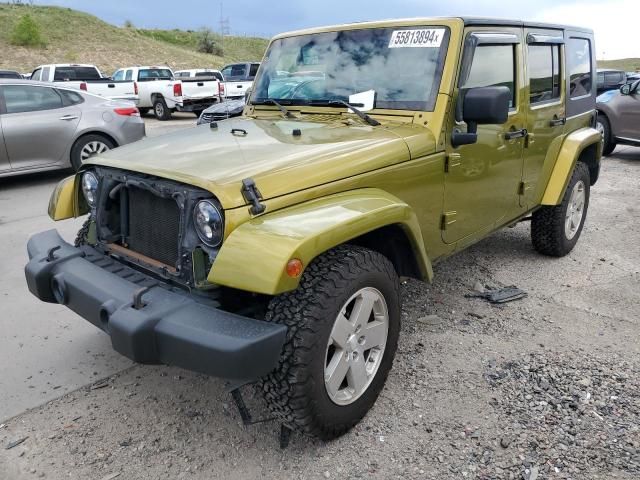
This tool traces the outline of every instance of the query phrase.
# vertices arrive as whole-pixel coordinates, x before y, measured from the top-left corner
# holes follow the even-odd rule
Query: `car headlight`
[[[90,207],[94,207],[96,203],[97,199],[98,180],[95,174],[91,172],[87,172],[83,174],[81,182],[82,188],[83,193],[86,200]]]
[[[221,243],[223,235],[223,219],[221,213],[211,200],[201,200],[196,205],[194,211],[194,221],[198,235],[205,244],[211,247],[216,247]]]

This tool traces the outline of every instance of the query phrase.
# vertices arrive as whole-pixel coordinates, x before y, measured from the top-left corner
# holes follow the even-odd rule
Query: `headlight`
[[[198,235],[205,244],[211,247],[216,247],[221,243],[223,235],[223,219],[221,214],[214,204],[209,200],[202,200],[197,203],[194,210],[194,221]]]
[[[95,174],[91,172],[87,172],[83,174],[81,183],[84,196],[86,200],[90,207],[94,207],[97,199],[98,180]]]

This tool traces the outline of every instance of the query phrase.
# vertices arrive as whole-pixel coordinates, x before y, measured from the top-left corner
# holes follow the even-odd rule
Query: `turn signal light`
[[[301,260],[296,258],[289,260],[286,266],[286,272],[289,277],[293,278],[297,278],[302,274],[303,268],[303,264]]]
[[[123,107],[121,108],[115,108],[114,111],[116,114],[124,116],[140,116],[140,113],[137,107]]]

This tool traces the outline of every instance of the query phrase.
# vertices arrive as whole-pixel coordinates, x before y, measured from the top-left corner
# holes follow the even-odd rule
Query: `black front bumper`
[[[55,229],[34,235],[28,242],[29,263],[24,267],[29,290],[37,297],[46,302],[63,304],[110,335],[113,347],[118,352],[136,362],[150,364],[167,364],[223,378],[238,380],[252,380],[267,374],[276,366],[286,335],[286,326],[248,318],[221,310],[185,292],[170,288],[87,247],[77,248],[65,242]],[[148,288],[140,298],[139,304],[135,305],[134,296],[144,288]]]

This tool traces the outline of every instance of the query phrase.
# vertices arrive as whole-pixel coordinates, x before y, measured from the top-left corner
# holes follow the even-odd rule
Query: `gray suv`
[[[608,155],[614,150],[617,144],[640,146],[640,80],[623,85],[620,89],[606,92],[597,97],[597,104],[598,116],[597,127],[603,138],[603,154]]]

